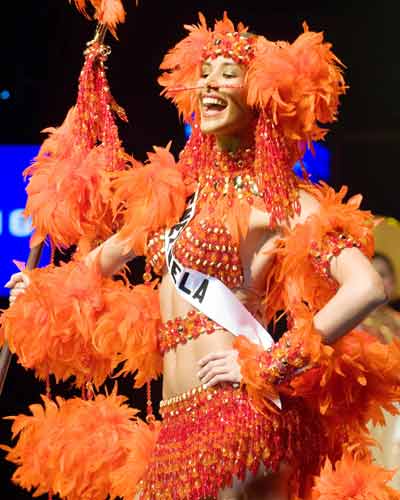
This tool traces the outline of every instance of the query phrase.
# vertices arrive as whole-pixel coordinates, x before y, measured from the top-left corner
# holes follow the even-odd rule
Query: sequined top
[[[205,220],[196,216],[182,232],[174,246],[174,255],[182,265],[189,268],[217,278],[231,289],[241,286],[243,282],[243,273],[238,246],[232,242],[232,238],[227,228],[220,222],[216,220]],[[161,274],[165,264],[164,231],[160,231],[151,235],[148,245],[147,257],[155,272]]]

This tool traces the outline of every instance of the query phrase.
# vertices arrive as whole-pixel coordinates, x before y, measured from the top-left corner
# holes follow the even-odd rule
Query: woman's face
[[[214,59],[208,59],[202,64],[198,95],[200,112],[200,127],[202,132],[208,134],[214,134],[218,136],[240,136],[247,133],[254,114],[246,101],[245,78],[246,69],[231,59],[223,57],[218,57]]]

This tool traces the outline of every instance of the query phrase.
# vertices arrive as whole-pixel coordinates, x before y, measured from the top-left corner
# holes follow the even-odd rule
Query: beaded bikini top
[[[219,205],[224,207],[222,213],[223,215],[230,210],[233,204],[238,203],[243,207],[243,211],[248,210],[250,206],[262,204],[262,199],[253,171],[253,163],[254,153],[252,149],[242,151],[240,160],[225,155],[223,160],[219,159],[208,171],[199,175],[198,182],[200,186],[195,215],[177,239],[174,246],[174,256],[183,266],[203,273],[218,279],[229,288],[233,289],[242,286],[244,278],[239,249],[239,245],[234,239],[220,212],[213,214],[214,207]],[[170,328],[165,325],[159,330],[159,345],[162,352],[174,347],[179,343],[183,343],[206,331],[210,333],[220,327],[206,318],[200,318],[202,314],[196,313],[197,322],[190,328],[181,325],[180,329],[171,323]],[[152,234],[148,241],[147,250],[147,262],[155,272],[161,275],[165,264],[164,234],[165,229]]]
[[[205,220],[196,216],[181,234],[174,247],[174,255],[184,266],[217,278],[230,288],[239,287],[243,282],[243,275],[238,246],[232,242],[232,238],[227,228],[220,222],[216,220]],[[147,257],[155,271],[161,275],[165,263],[164,230],[153,234],[148,243]]]

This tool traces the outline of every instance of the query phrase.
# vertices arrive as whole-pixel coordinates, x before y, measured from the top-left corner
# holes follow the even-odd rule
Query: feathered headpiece
[[[197,87],[202,60],[220,55],[231,58],[247,66],[247,80],[248,104],[258,110],[266,112],[281,129],[285,136],[290,139],[306,141],[322,138],[327,132],[319,126],[336,120],[339,96],[344,93],[346,88],[342,74],[342,64],[331,50],[331,45],[323,41],[323,34],[309,31],[307,25],[303,24],[304,32],[292,44],[285,42],[272,42],[264,37],[250,34],[241,22],[235,27],[225,12],[223,19],[215,22],[214,31],[208,27],[204,17],[200,12],[198,25],[185,25],[188,35],[167,53],[160,67],[164,71],[158,82],[165,88],[163,93],[174,102],[183,118],[190,121],[192,114],[198,112],[195,92],[190,90]],[[222,49],[228,45],[227,51]]]

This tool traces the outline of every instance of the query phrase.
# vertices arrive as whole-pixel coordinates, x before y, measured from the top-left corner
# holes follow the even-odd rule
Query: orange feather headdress
[[[201,62],[211,56],[225,55],[236,59],[237,50],[242,52],[242,61],[247,67],[247,80],[248,104],[256,109],[265,111],[281,129],[285,136],[290,139],[308,141],[322,138],[326,132],[318,125],[336,120],[339,96],[344,93],[346,88],[342,74],[342,64],[331,50],[331,45],[324,42],[322,33],[311,32],[305,23],[303,33],[291,44],[287,42],[273,42],[262,36],[251,35],[243,36],[248,31],[241,22],[235,27],[225,12],[223,19],[215,22],[213,31],[208,27],[204,17],[200,12],[198,25],[185,25],[188,35],[167,53],[160,67],[164,71],[158,81],[164,88],[163,93],[174,102],[183,118],[190,121],[193,113],[198,111],[195,91],[191,90],[196,87],[200,72]],[[221,45],[229,35],[233,38],[229,52],[221,51]],[[247,45],[251,45],[251,56],[247,58],[244,55]],[[240,48],[240,34],[245,43]]]

